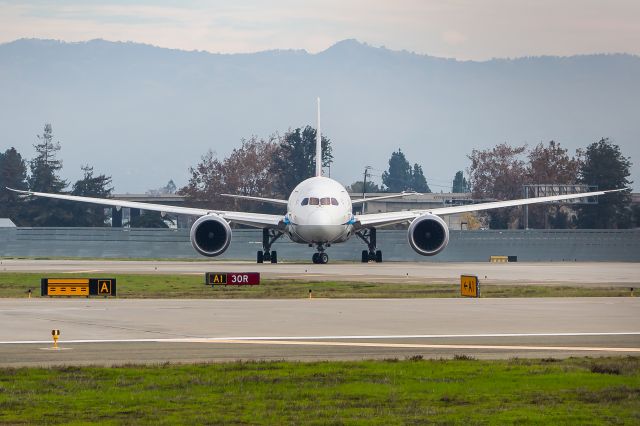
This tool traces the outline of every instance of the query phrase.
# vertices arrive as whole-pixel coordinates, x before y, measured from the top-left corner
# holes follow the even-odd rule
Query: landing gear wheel
[[[355,235],[363,241],[367,246],[369,250],[363,250],[361,259],[362,263],[374,262],[378,263],[382,263],[382,253],[380,250],[376,250],[377,238],[377,232],[375,228],[368,228],[357,231]]]
[[[319,253],[314,253],[312,256],[312,261],[314,264],[318,264],[319,262]]]
[[[277,263],[277,251],[271,251],[271,247],[274,242],[280,238],[284,234],[277,230],[266,228],[262,230],[263,237],[262,242],[263,250],[258,251],[257,258],[257,263],[262,263],[266,262]]]
[[[329,259],[328,254],[324,252],[320,253],[319,254],[318,259],[320,264],[327,264]]]

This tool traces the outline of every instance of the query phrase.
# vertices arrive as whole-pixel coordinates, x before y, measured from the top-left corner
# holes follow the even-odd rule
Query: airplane
[[[409,221],[408,242],[412,249],[422,256],[433,256],[445,249],[449,241],[449,228],[441,217],[452,214],[591,197],[624,190],[620,189],[492,202],[436,208],[365,214],[353,214],[353,206],[367,202],[403,196],[407,193],[352,200],[344,186],[335,180],[322,175],[320,116],[320,98],[317,102],[318,109],[315,158],[315,176],[308,178],[296,186],[287,200],[228,194],[220,195],[286,206],[286,214],[281,215],[184,207],[118,200],[8,189],[25,195],[89,203],[122,208],[122,207],[194,216],[199,218],[193,223],[190,232],[190,240],[194,249],[203,256],[215,257],[224,253],[231,243],[232,237],[231,223],[262,229],[262,250],[257,251],[256,263],[278,263],[277,251],[271,249],[273,244],[284,235],[294,242],[317,247],[311,261],[316,264],[328,264],[329,257],[325,250],[333,244],[344,242],[355,236],[363,241],[368,248],[361,253],[361,262],[382,262],[382,252],[377,245],[376,229]]]

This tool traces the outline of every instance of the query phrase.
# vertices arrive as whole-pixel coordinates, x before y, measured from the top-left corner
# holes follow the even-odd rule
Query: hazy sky
[[[134,41],[164,47],[215,52],[250,52],[281,48],[305,49],[311,52],[322,51],[341,39],[354,38],[375,45],[437,56],[479,60],[495,57],[506,57],[620,52],[640,54],[640,0],[303,0],[236,0],[232,1],[176,0],[152,1],[139,0],[123,1],[36,0],[12,1],[0,0],[0,43],[22,38],[49,38],[70,41],[81,41],[98,38],[116,41]]]

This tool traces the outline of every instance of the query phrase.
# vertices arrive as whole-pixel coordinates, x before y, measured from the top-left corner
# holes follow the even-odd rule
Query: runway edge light
[[[53,329],[51,332],[54,343],[53,349],[58,349],[58,341],[60,334],[60,330],[58,329]]]
[[[479,281],[477,276],[473,275],[460,275],[460,291],[462,297],[469,297],[480,298],[480,286]]]

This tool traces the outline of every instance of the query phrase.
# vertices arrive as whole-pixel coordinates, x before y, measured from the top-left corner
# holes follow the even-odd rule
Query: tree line
[[[190,205],[226,210],[255,210],[274,213],[278,207],[225,197],[220,194],[234,194],[286,199],[298,183],[315,174],[315,130],[311,125],[287,131],[283,136],[275,134],[265,139],[254,136],[244,140],[225,158],[219,159],[213,151],[206,152],[197,164],[189,169],[189,182],[178,191],[173,181],[152,193],[177,192],[186,196]],[[556,142],[541,143],[531,148],[503,143],[487,150],[474,150],[467,156],[471,163],[466,176],[459,170],[454,176],[451,190],[455,193],[471,192],[475,200],[503,200],[523,197],[523,186],[527,184],[575,184],[596,185],[600,189],[629,187],[631,161],[621,153],[620,148],[606,137],[573,154]],[[35,198],[26,200],[4,187],[41,192],[64,192],[70,183],[61,178],[62,161],[58,159],[61,143],[54,139],[51,125],[46,123],[34,146],[37,156],[27,162],[13,147],[0,154],[0,217],[10,217],[18,226],[106,226],[108,218],[103,207],[58,200]],[[629,191],[601,196],[598,205],[544,205],[529,207],[529,228],[622,228],[638,226],[640,212],[631,208]],[[387,169],[381,174],[382,186],[368,180],[356,181],[346,188],[353,192],[391,192],[412,191],[427,193],[431,191],[421,165],[417,163],[411,164],[400,148],[390,155]],[[111,176],[95,173],[93,167],[84,164],[82,178],[72,184],[70,194],[103,198],[112,196]],[[490,210],[476,218],[492,229],[523,227],[522,208]],[[141,215],[132,226],[166,226],[158,213]],[[331,140],[322,136],[322,162],[324,168],[330,168],[333,161]]]
[[[57,156],[62,146],[54,138],[51,124],[45,124],[41,135],[37,135],[37,141],[34,145],[36,156],[27,162],[13,146],[0,155],[0,217],[9,217],[19,226],[105,226],[106,218],[103,207],[58,200],[35,198],[25,200],[24,197],[6,189],[6,187],[22,190],[29,190],[37,192],[62,192],[69,186],[69,182],[60,177],[62,162]],[[112,194],[111,177],[101,174],[95,174],[93,167],[82,165],[83,177],[72,184],[71,195],[98,197],[108,197]]]
[[[526,145],[512,146],[506,143],[499,144],[488,150],[473,150],[468,157],[471,162],[469,169],[469,181],[473,199],[489,199],[502,200],[522,198],[524,185],[544,184],[551,185],[555,184],[570,185],[579,184],[596,187],[600,190],[627,188],[633,183],[629,180],[631,162],[609,138],[602,138],[583,149],[579,149],[572,155],[557,142],[540,143],[529,150]],[[573,206],[564,204],[529,206],[529,228],[628,228],[639,225],[640,211],[631,207],[630,190],[599,196],[597,204],[580,204]],[[523,208],[515,207],[487,211],[483,216],[491,229],[522,228]]]

